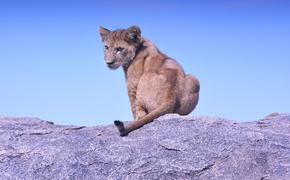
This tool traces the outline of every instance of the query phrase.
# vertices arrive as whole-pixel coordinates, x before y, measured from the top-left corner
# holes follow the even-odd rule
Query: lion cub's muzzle
[[[106,61],[107,66],[111,69],[117,69],[119,67],[115,61]]]

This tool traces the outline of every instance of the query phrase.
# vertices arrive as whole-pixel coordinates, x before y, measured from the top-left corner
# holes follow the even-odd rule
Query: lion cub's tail
[[[125,127],[123,122],[121,121],[114,121],[115,126],[117,127],[120,133],[120,136],[126,136],[131,132],[151,122],[155,119],[159,117],[168,113],[172,112],[173,109],[172,104],[175,104],[170,102],[162,105],[158,108],[146,115],[138,120],[133,121],[131,122]]]

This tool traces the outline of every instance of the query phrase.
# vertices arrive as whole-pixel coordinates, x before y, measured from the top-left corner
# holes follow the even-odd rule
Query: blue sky
[[[64,0],[20,1],[13,0],[0,2],[0,116],[31,116],[53,121],[58,124],[92,125],[103,124],[110,124],[114,119],[127,120],[132,119],[125,83],[124,75],[121,69],[114,71],[107,69],[103,60],[102,46],[98,32],[99,24],[109,29],[126,28],[131,25],[138,25],[142,30],[142,35],[155,43],[162,51],[178,61],[182,64],[186,72],[197,76],[201,83],[200,101],[196,109],[191,115],[218,116],[241,121],[250,121],[259,119],[272,112],[290,112],[290,1],[286,0],[203,1],[199,0],[120,1]]]

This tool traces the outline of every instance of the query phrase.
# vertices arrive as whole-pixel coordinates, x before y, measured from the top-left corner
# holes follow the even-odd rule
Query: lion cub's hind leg
[[[184,84],[182,88],[182,92],[181,94],[182,96],[180,100],[180,106],[177,110],[177,113],[181,115],[187,115],[194,110],[198,102],[199,98],[199,91],[200,87],[199,82],[195,77],[190,75],[186,75],[184,79]]]

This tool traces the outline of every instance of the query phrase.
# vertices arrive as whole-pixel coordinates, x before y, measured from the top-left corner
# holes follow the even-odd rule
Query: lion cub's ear
[[[139,42],[141,38],[141,31],[139,27],[137,26],[132,26],[127,29],[127,30],[129,33],[129,38],[135,43]]]
[[[107,36],[111,31],[101,26],[99,27],[99,31],[102,41],[104,41],[105,40]]]

